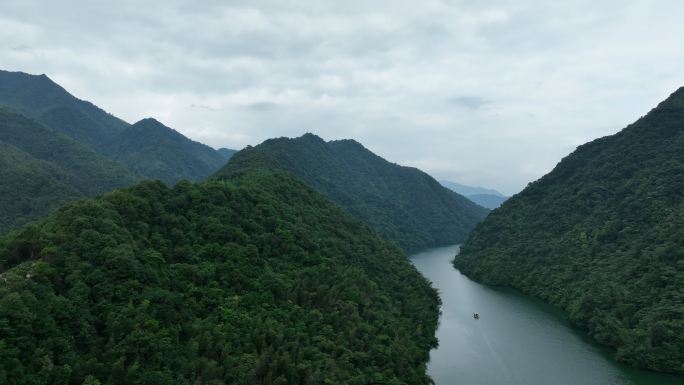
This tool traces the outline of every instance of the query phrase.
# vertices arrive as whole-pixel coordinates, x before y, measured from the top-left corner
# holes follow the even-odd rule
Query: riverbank
[[[440,346],[432,351],[428,371],[437,385],[467,384],[472,385],[518,384],[523,385],[577,385],[682,385],[684,377],[642,371],[617,363],[605,349],[593,343],[587,336],[570,325],[561,311],[543,302],[510,289],[491,288],[470,280],[453,267],[451,262],[458,251],[458,245],[432,249],[411,256],[411,260],[421,273],[432,282],[442,298],[442,314],[437,334]],[[473,313],[479,313],[480,319],[473,319]]]

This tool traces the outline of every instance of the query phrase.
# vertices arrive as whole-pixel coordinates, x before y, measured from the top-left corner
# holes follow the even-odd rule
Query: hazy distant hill
[[[134,187],[73,204],[0,240],[0,375],[3,384],[333,384],[432,384],[425,371],[430,349],[436,346],[435,331],[440,311],[437,293],[396,246],[379,238],[364,225],[289,174],[250,173],[225,181],[212,181],[197,185],[182,181],[171,189],[160,182],[145,181]]]
[[[217,173],[218,177],[230,176],[250,169],[285,170],[291,172],[360,219],[368,224],[382,236],[398,243],[405,249],[411,251],[431,246],[462,242],[473,227],[487,215],[488,211],[465,198],[445,188],[427,174],[415,168],[403,167],[389,162],[374,154],[355,141],[345,140],[326,142],[311,133],[295,139],[281,138],[268,140],[258,146],[250,147],[237,153],[224,168]]]
[[[630,364],[655,370],[684,373],[684,87],[643,117],[617,134],[598,139],[581,146],[557,165],[554,170],[507,201],[479,225],[465,244],[455,265],[471,277],[492,284],[511,286],[541,297],[563,308],[575,324],[586,329],[596,340],[615,349],[618,359]]]
[[[35,119],[49,127],[70,137],[100,154],[120,162],[134,172],[149,178],[159,179],[171,184],[181,179],[198,180],[204,179],[222,166],[229,157],[230,150],[221,152],[193,141],[170,128],[146,119],[132,126],[88,102],[76,98],[44,75],[31,75],[19,72],[0,71],[0,105],[10,108]]]
[[[5,109],[0,109],[0,182],[0,234],[29,220],[44,215],[65,203],[85,196],[89,196],[132,184],[141,179],[117,163],[102,156],[66,136],[56,132],[31,119]]]
[[[494,209],[498,207],[509,198],[503,196],[487,194],[475,194],[467,196],[467,198],[481,206],[490,209]]]
[[[439,181],[442,185],[466,197],[481,206],[490,209],[495,209],[508,199],[507,197],[495,190],[481,187],[474,187],[460,184],[455,182],[445,181]]]
[[[493,189],[490,189],[481,187],[477,187],[469,186],[450,181],[445,181],[443,180],[439,182],[444,186],[458,193],[467,197],[475,195],[492,195],[502,197],[506,196]]]

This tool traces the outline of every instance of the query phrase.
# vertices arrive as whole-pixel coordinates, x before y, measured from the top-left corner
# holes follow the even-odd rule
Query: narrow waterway
[[[452,267],[451,262],[459,250],[458,246],[433,249],[413,255],[411,259],[420,272],[431,281],[438,290],[443,301],[442,314],[438,331],[439,347],[432,351],[428,371],[437,385],[465,384],[472,385],[684,385],[684,377],[671,376],[638,370],[619,364],[612,359],[609,352],[590,341],[587,337],[570,326],[559,310],[540,301],[511,290],[491,288],[472,281]],[[474,319],[473,313],[479,313],[480,319]]]

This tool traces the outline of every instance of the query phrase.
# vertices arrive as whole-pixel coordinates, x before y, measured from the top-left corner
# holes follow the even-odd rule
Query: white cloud
[[[296,136],[311,130],[327,139],[354,138],[393,162],[421,167],[439,178],[492,187],[511,194],[546,172],[578,144],[617,131],[640,116],[684,83],[681,15],[684,3],[676,0],[589,1],[495,0],[484,2],[460,0],[406,1],[303,1],[299,0],[223,1],[72,1],[4,0],[0,5],[0,68],[46,74],[76,94],[131,122],[151,115],[191,137],[217,147],[240,147],[279,135]]]

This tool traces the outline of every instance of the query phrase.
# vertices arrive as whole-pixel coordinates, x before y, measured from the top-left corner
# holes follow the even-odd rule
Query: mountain
[[[473,195],[468,195],[467,198],[479,205],[486,208],[492,210],[500,206],[505,202],[507,198],[502,196],[489,194],[475,194]]]
[[[549,173],[507,201],[474,230],[454,264],[468,276],[490,284],[511,286],[540,297],[564,309],[573,323],[586,330],[594,339],[616,350],[616,359],[635,366],[661,371],[684,373],[684,87],[643,117],[620,132],[583,145],[564,159]]]
[[[131,185],[141,179],[117,163],[95,153],[88,148],[67,137],[52,130],[31,119],[5,109],[0,109],[0,198],[0,234],[40,216],[47,214],[65,203],[80,198]]]
[[[169,184],[173,184],[182,179],[197,181],[203,180],[224,165],[230,157],[225,150],[221,152],[215,150],[208,146],[191,140],[174,130],[151,118],[140,121],[126,128],[117,138],[110,151],[111,157],[135,172],[153,179],[159,179]]]
[[[477,195],[490,195],[502,197],[506,196],[495,190],[481,187],[477,187],[469,186],[461,184],[454,182],[441,180],[440,183],[445,187],[462,195],[467,197]]]
[[[487,215],[488,211],[463,197],[443,187],[429,175],[417,169],[393,164],[374,154],[354,140],[344,140],[327,142],[310,133],[295,139],[281,138],[268,140],[257,146],[247,148],[235,154],[224,168],[217,172],[216,177],[221,178],[238,174],[247,170],[261,169],[266,170],[284,170],[290,172],[367,224],[383,237],[396,242],[408,252],[432,246],[457,243],[463,241],[472,228]]]
[[[78,99],[70,94],[63,88],[44,75],[37,76],[19,72],[0,71],[0,105],[32,118],[88,147],[99,154],[121,163],[134,173],[153,179],[159,179],[169,184],[175,183],[182,179],[194,181],[202,180],[223,166],[230,156],[230,150],[225,149],[220,152],[190,139],[152,119],[145,119],[135,124],[131,125],[88,102]]]
[[[474,187],[460,184],[455,182],[445,181],[440,181],[440,184],[447,188],[464,196],[473,202],[481,206],[492,210],[500,206],[508,198],[502,194],[495,190],[481,187]]]
[[[128,124],[90,103],[76,98],[45,75],[32,75],[20,72],[0,71],[0,106],[8,107],[24,115],[31,117],[53,129],[62,133],[100,153],[105,154],[116,137],[126,128]]]
[[[439,310],[437,293],[395,245],[380,239],[363,224],[287,173],[243,173],[239,177],[200,184],[182,182],[171,188],[159,182],[146,181],[134,187],[79,201],[0,240],[0,382],[4,384],[324,384],[431,384],[425,372],[430,350],[434,346]]]
[[[232,149],[224,148],[218,148],[220,149],[216,150],[218,154],[222,157],[225,162],[227,162],[237,151]]]

